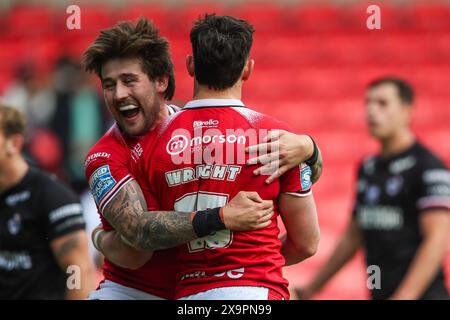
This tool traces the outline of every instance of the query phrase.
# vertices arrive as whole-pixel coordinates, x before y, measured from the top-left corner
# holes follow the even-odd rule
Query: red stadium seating
[[[348,30],[354,31],[359,30],[364,33],[367,29],[366,24],[367,18],[373,12],[367,13],[368,6],[375,4],[381,8],[381,22],[383,31],[399,30],[406,29],[406,22],[403,7],[398,7],[390,5],[388,2],[378,2],[376,3],[367,1],[365,2],[358,2],[345,8],[345,10],[342,10],[343,14],[343,20],[342,25]]]
[[[82,11],[82,29],[86,29],[84,32],[97,34],[99,30],[110,27],[112,22],[111,16],[112,12],[111,8],[105,5],[96,4],[96,5],[83,6]]]
[[[120,10],[114,11],[112,17],[113,21],[134,20],[138,19],[140,17],[147,17],[154,22],[154,23],[164,33],[164,28],[168,23],[169,18],[170,20],[170,11],[166,7],[159,5],[155,4],[145,5],[142,4],[138,5],[134,4],[127,5],[129,4],[123,6]]]
[[[252,3],[246,3],[234,8],[228,8],[226,13],[249,21],[256,29],[256,36],[258,33],[263,34],[267,32],[272,34],[276,32],[286,32],[288,26],[287,11],[282,7],[278,5],[269,3],[261,6],[256,6]]]
[[[207,13],[222,13],[224,9],[222,4],[218,2],[213,2],[202,4],[203,3],[190,4],[189,6],[183,7],[180,11],[173,7],[167,20],[167,27],[168,32],[174,36],[180,36],[186,39],[189,37],[189,32],[192,26],[193,21],[197,20],[201,16],[203,16]]]
[[[225,13],[248,19],[256,28],[252,57],[256,62],[253,76],[244,86],[244,100],[251,107],[285,121],[296,131],[313,134],[323,152],[325,166],[324,175],[313,191],[318,204],[322,235],[320,250],[316,256],[299,265],[285,269],[292,284],[301,284],[311,277],[330,253],[349,218],[354,195],[355,171],[360,160],[377,149],[376,143],[369,137],[365,124],[364,96],[367,83],[376,77],[387,75],[398,75],[411,81],[417,92],[417,108],[413,126],[419,137],[450,164],[450,25],[450,6],[421,4],[404,7],[382,4],[382,30],[369,31],[366,27],[366,4],[344,6],[310,5],[277,6],[273,4],[245,4],[234,6],[212,2],[179,7],[154,4],[137,4],[114,7],[99,4],[82,7],[82,29],[70,31],[65,28],[65,13],[46,6],[18,6],[3,14],[0,25],[3,29],[0,39],[0,93],[14,81],[14,71],[21,64],[32,59],[44,69],[53,64],[59,55],[68,54],[78,59],[100,30],[124,19],[135,19],[142,15],[154,20],[163,35],[169,37],[177,79],[175,101],[181,104],[192,97],[192,79],[185,72],[185,56],[190,53],[189,32],[193,20],[205,12]],[[358,255],[325,289],[319,298],[363,299],[367,297],[362,256]],[[446,268],[450,271],[450,256]]]
[[[53,31],[54,23],[54,12],[52,8],[47,6],[16,6],[11,9],[6,18],[4,26],[6,30],[6,34],[25,36],[44,36],[49,34]]]
[[[450,30],[450,9],[448,5],[440,4],[429,5],[423,4],[417,4],[410,9],[409,13],[410,15],[410,19],[414,21],[413,26],[418,29],[433,30]]]
[[[287,16],[287,18],[291,26],[298,30],[318,32],[339,30],[342,25],[343,19],[343,11],[338,8],[339,7],[322,5],[323,6],[313,5],[308,6],[299,6],[290,10]]]

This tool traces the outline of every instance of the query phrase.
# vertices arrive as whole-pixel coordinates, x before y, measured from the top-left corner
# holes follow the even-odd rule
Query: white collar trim
[[[240,100],[238,99],[197,99],[199,100],[194,100],[190,101],[186,104],[184,108],[190,108],[209,107],[231,106],[236,106],[245,107],[244,103]]]

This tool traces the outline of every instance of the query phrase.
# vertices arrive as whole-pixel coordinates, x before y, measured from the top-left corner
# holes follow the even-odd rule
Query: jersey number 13
[[[177,211],[185,212],[201,210],[205,210],[209,208],[221,207],[227,204],[229,196],[227,194],[213,193],[202,191],[199,192],[186,194],[177,200],[174,205],[174,209]],[[195,252],[202,251],[206,249],[226,248],[232,243],[233,235],[230,230],[221,230],[212,235],[190,241],[188,245],[189,252]]]

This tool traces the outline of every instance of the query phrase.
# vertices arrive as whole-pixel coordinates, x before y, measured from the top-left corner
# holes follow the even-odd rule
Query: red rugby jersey
[[[130,138],[123,135],[116,123],[108,131],[92,148],[85,159],[85,173],[92,194],[96,203],[104,229],[109,230],[114,229],[102,215],[103,210],[109,202],[126,183],[134,179],[139,183],[144,194],[149,211],[158,209],[157,201],[146,187],[147,183],[139,174],[136,163],[146,147],[151,147],[157,135],[157,131],[153,130],[143,137],[139,138]],[[103,274],[105,279],[167,299],[173,299],[174,295],[176,272],[176,260],[177,248],[172,249],[155,251],[151,259],[142,267],[136,270],[122,268],[105,259]],[[175,113],[174,107],[169,106],[169,114]]]
[[[161,126],[159,139],[153,151],[144,153],[141,159],[142,169],[148,176],[162,210],[192,211],[223,206],[240,191],[257,191],[263,199],[276,201],[280,193],[284,192],[306,197],[311,192],[310,167],[298,167],[289,171],[279,179],[268,185],[264,182],[267,176],[253,176],[254,167],[244,165],[249,156],[245,152],[245,147],[261,142],[270,129],[288,129],[286,125],[270,117],[248,109],[239,100],[221,99],[193,100]],[[224,230],[181,246],[178,261],[180,268],[177,278],[176,298],[182,297],[215,288],[229,286],[260,286],[275,290],[285,298],[289,297],[287,280],[281,275],[285,261],[280,252],[281,244],[277,223],[278,209],[276,205],[271,225],[264,229],[248,232],[234,232]]]

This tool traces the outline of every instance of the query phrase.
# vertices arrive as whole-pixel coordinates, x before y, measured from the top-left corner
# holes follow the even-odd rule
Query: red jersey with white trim
[[[245,166],[246,160],[250,157],[245,152],[245,147],[259,143],[271,129],[288,129],[286,125],[270,117],[248,109],[239,100],[223,99],[205,99],[190,102],[179,112],[170,118],[162,126],[157,148],[142,157],[144,171],[149,174],[150,184],[156,188],[154,192],[163,210],[194,211],[223,206],[240,191],[257,191],[263,199],[276,201],[281,192],[304,196],[311,194],[310,167],[294,168],[279,179],[268,185],[264,182],[267,176],[253,176],[254,167]],[[287,287],[288,283],[281,273],[286,262],[280,252],[281,242],[278,237],[280,232],[277,224],[278,210],[276,205],[271,225],[264,229],[248,232],[234,232],[224,230],[181,246],[178,262],[181,267],[177,276],[176,298],[182,297],[215,288],[230,286],[261,286],[274,290],[287,299],[289,295]]]
[[[85,173],[105,231],[114,229],[103,216],[102,212],[109,202],[120,190],[127,183],[134,179],[142,186],[142,190],[146,200],[149,211],[158,209],[158,202],[145,186],[147,182],[143,181],[136,164],[144,151],[144,147],[151,147],[157,136],[157,131],[152,131],[140,138],[130,138],[123,135],[116,123],[108,131],[92,148],[85,159]],[[103,271],[105,279],[167,299],[173,299],[176,273],[175,262],[177,248],[165,250],[155,251],[151,259],[142,267],[136,270],[122,268],[105,259]],[[174,113],[173,106],[169,106],[170,114]]]

